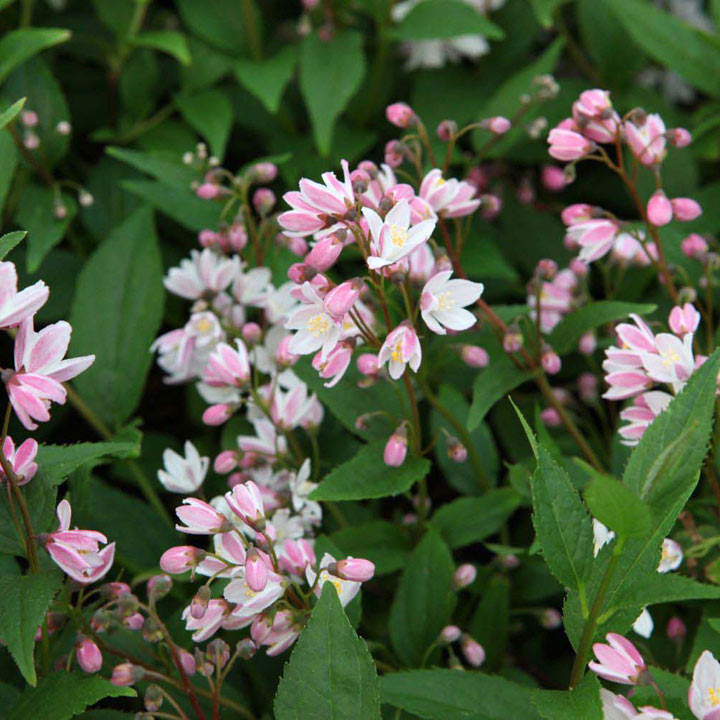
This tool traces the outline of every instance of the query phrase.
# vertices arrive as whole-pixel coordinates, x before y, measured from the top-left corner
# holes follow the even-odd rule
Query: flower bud
[[[91,207],[94,203],[94,199],[93,195],[86,190],[83,189],[78,192],[78,200],[79,204],[83,207]]]
[[[579,278],[584,277],[588,274],[589,270],[588,265],[583,261],[576,258],[570,262],[569,269]]]
[[[651,197],[647,204],[647,217],[649,222],[656,227],[660,227],[666,225],[672,220],[673,214],[673,207],[670,201],[662,190],[657,190]]]
[[[212,677],[215,671],[215,666],[211,659],[201,649],[196,647],[195,652],[195,659],[197,672],[204,677]]]
[[[94,633],[101,634],[105,632],[109,629],[112,619],[112,615],[106,610],[100,607],[93,615],[90,622],[90,626]]]
[[[509,131],[511,127],[511,121],[503,116],[494,116],[482,122],[491,132],[497,135],[502,135]]]
[[[134,665],[130,663],[122,663],[114,667],[110,681],[113,684],[121,687],[130,686],[137,682],[141,681],[145,675],[145,671],[142,667]]]
[[[57,133],[61,135],[66,136],[70,134],[72,130],[71,124],[67,121],[63,120],[58,122],[55,129]]]
[[[396,140],[390,140],[385,146],[384,161],[392,168],[397,167],[402,164],[404,157],[402,144]]]
[[[299,285],[307,281],[311,281],[317,273],[317,270],[311,266],[304,263],[296,263],[291,265],[287,272],[288,278],[293,282]]]
[[[236,648],[238,656],[239,657],[246,660],[251,659],[255,654],[257,650],[257,647],[253,640],[249,638],[244,638],[238,642]]]
[[[441,631],[438,637],[438,643],[443,644],[450,644],[459,640],[462,634],[460,628],[454,625],[446,625]]]
[[[444,120],[437,126],[437,137],[444,142],[448,142],[454,138],[458,131],[458,126],[456,122],[452,120]]]
[[[241,334],[246,343],[251,344],[256,344],[261,339],[262,331],[259,325],[254,322],[248,322],[242,327]]]
[[[474,667],[479,667],[484,663],[486,655],[483,647],[469,635],[463,634],[461,638],[461,647],[462,653],[467,663]]]
[[[308,250],[308,246],[307,242],[304,238],[296,237],[287,238],[287,247],[290,251],[290,252],[299,257],[303,257],[307,254]]]
[[[118,599],[123,596],[131,594],[131,589],[129,585],[123,582],[113,581],[115,582],[104,583],[99,589],[101,596],[107,599]]]
[[[519,326],[515,325],[510,326],[502,341],[504,351],[507,353],[516,353],[522,348],[524,340],[521,332]]]
[[[248,240],[247,232],[242,222],[233,222],[227,230],[227,238],[230,248],[236,252],[239,252],[246,247]]]
[[[87,637],[79,637],[75,647],[76,655],[80,668],[87,673],[96,673],[102,668],[103,658],[102,653],[94,641]]]
[[[474,565],[466,563],[459,566],[454,573],[452,585],[454,590],[460,590],[472,584],[475,580],[477,576],[477,571]]]
[[[389,438],[385,447],[383,456],[385,464],[392,467],[397,467],[402,465],[406,459],[407,451],[407,432],[404,425],[400,425]]]
[[[341,320],[354,305],[358,299],[364,286],[363,282],[360,278],[356,278],[342,283],[328,292],[324,299],[325,306],[331,315],[338,320]]]
[[[226,450],[228,451],[223,451],[216,456],[213,465],[214,471],[219,474],[226,474],[231,472],[238,466],[239,460],[238,452],[234,450]]]
[[[253,592],[260,592],[265,589],[268,581],[268,569],[262,557],[256,549],[252,548],[248,553],[245,565],[245,578],[248,585]]]
[[[696,201],[690,198],[675,198],[670,201],[672,208],[673,217],[677,220],[683,222],[689,222],[698,218],[702,213],[702,208]]]
[[[149,578],[147,585],[147,590],[148,596],[154,600],[159,600],[166,596],[172,588],[173,582],[169,575],[165,574],[159,574]]]
[[[260,184],[264,184],[272,182],[277,176],[278,170],[275,164],[268,162],[263,162],[253,165],[250,170],[251,180]]]
[[[587,331],[579,338],[578,347],[581,354],[588,355],[592,355],[597,346],[597,342],[595,334],[593,331]]]
[[[481,201],[480,209],[482,217],[486,220],[492,220],[501,212],[503,205],[501,198],[493,194],[483,194],[480,199]]]
[[[367,559],[348,557],[336,563],[336,571],[334,574],[342,579],[357,582],[365,582],[369,580],[373,577],[375,570],[375,565]]]
[[[59,199],[55,201],[53,208],[53,214],[56,220],[61,220],[66,218],[68,213],[66,205]]]
[[[217,198],[220,194],[220,188],[218,184],[211,182],[203,182],[196,190],[196,195],[202,199],[209,200]]]
[[[207,645],[206,652],[207,656],[212,659],[217,669],[221,669],[225,667],[230,657],[230,647],[224,640],[217,638],[212,641]]]
[[[378,374],[378,359],[377,355],[370,353],[363,353],[357,359],[357,366],[358,370],[363,376],[374,377]]]
[[[668,622],[666,632],[669,639],[676,641],[681,641],[685,638],[687,633],[686,626],[682,619],[676,616],[672,616]]]
[[[218,426],[224,424],[233,415],[233,406],[226,403],[220,403],[209,407],[203,412],[202,419],[203,423],[210,426]]]
[[[499,555],[499,561],[501,565],[504,569],[509,570],[517,568],[520,564],[518,557],[514,554],[510,553],[510,554]]]
[[[598,379],[594,374],[586,372],[581,374],[578,378],[578,391],[581,398],[584,402],[591,402],[597,399],[598,389]]]
[[[488,366],[490,361],[489,355],[485,349],[481,347],[472,345],[463,345],[460,351],[460,355],[463,362],[470,367],[475,368],[483,368]]]
[[[561,358],[550,348],[548,347],[543,350],[541,357],[541,364],[546,373],[553,375],[558,373],[562,367]]]
[[[171,574],[179,574],[195,568],[206,557],[206,552],[193,546],[176,546],[164,552],[160,559],[159,564],[164,572]]]
[[[540,416],[541,420],[546,427],[559,427],[562,423],[561,417],[555,408],[546,408],[541,412]]]
[[[196,672],[196,662],[194,656],[184,649],[179,649],[179,660],[183,673],[187,676],[193,676]]]
[[[405,103],[399,102],[387,106],[386,111],[387,120],[392,124],[400,128],[406,128],[413,124],[416,118],[415,114],[411,107]]]
[[[536,273],[541,277],[547,280],[552,279],[558,270],[558,265],[553,259],[541,259],[538,263],[536,269]]]
[[[27,127],[34,127],[38,125],[39,119],[37,113],[31,110],[26,110],[21,112],[20,117],[22,123]]]
[[[446,447],[448,458],[453,462],[460,464],[466,462],[468,453],[467,449],[455,436],[448,435],[446,438]]]
[[[292,339],[293,335],[288,335],[282,339],[277,348],[275,354],[275,358],[278,365],[284,368],[292,367],[301,357],[292,353],[289,349],[289,345]]]
[[[266,216],[273,208],[276,203],[276,197],[272,190],[265,188],[258,188],[253,195],[252,203],[257,213],[262,217]]]
[[[562,615],[556,608],[548,608],[543,610],[539,620],[542,627],[549,630],[553,630],[562,626]]]
[[[143,627],[145,620],[144,616],[140,613],[136,612],[126,616],[122,618],[121,622],[122,626],[127,629],[135,631],[139,630]]]
[[[190,609],[190,615],[196,619],[202,619],[206,612],[210,598],[210,588],[206,585],[202,585],[198,590],[191,602]]]
[[[699,260],[708,252],[708,243],[703,237],[695,233],[692,233],[683,239],[681,246],[682,251],[688,258]]]
[[[671,145],[679,148],[683,148],[689,145],[692,140],[692,135],[686,128],[675,128],[669,130],[667,133],[667,138]]]
[[[563,168],[552,165],[546,165],[542,167],[541,176],[541,183],[548,191],[555,192],[560,192],[568,185]]]
[[[150,712],[157,712],[160,708],[162,706],[163,698],[162,692],[158,686],[154,684],[150,684],[146,689],[144,697],[144,705],[146,710]]]

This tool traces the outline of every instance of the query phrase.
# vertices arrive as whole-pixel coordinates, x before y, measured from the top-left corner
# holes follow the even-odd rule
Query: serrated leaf
[[[274,706],[275,720],[305,720],[311,717],[315,720],[380,720],[380,699],[375,665],[364,641],[356,635],[345,614],[331,583],[323,585],[322,595],[286,666],[279,684]]]
[[[507,487],[488,491],[481,497],[460,498],[444,505],[437,510],[432,517],[431,523],[440,533],[449,546],[454,549],[484,540],[498,531],[506,520],[510,517],[520,504],[521,496],[512,489]]]
[[[487,413],[496,402],[516,388],[534,377],[535,372],[518,368],[508,360],[503,358],[495,362],[478,374],[473,384],[473,396],[467,423],[468,429],[472,431],[481,423]]]
[[[367,559],[375,564],[375,576],[394,572],[404,567],[411,550],[411,544],[408,529],[384,520],[377,520],[344,528],[331,534],[330,539],[342,552],[345,556],[362,557]]]
[[[619,537],[626,538],[637,536],[645,536],[651,531],[652,521],[649,507],[632,491],[625,485],[613,477],[598,473],[594,473],[586,488],[584,496],[586,504],[592,515],[616,533]]]
[[[60,671],[47,675],[36,688],[26,688],[15,705],[9,710],[6,720],[27,720],[31,718],[46,720],[66,720],[82,712],[89,706],[106,697],[135,697],[136,691],[132,688],[115,686],[108,680],[98,676]]]
[[[583,334],[602,325],[616,320],[623,319],[633,313],[640,315],[652,313],[656,309],[656,305],[605,300],[592,302],[565,316],[548,337],[548,342],[558,354],[563,354],[572,351]]]
[[[243,58],[235,63],[235,74],[238,80],[247,90],[261,101],[268,111],[274,114],[278,111],[282,95],[294,72],[298,60],[296,48],[292,46],[285,46],[272,57],[261,61],[255,61]]]
[[[117,427],[133,413],[140,399],[152,360],[149,348],[159,329],[163,310],[162,264],[151,209],[140,208],[113,232],[86,263],[79,277],[71,314],[73,334],[71,347],[74,355],[96,353],[96,362],[73,382],[83,398],[107,423]]]
[[[499,40],[505,37],[504,31],[480,12],[461,0],[427,0],[412,7],[400,23],[391,29],[390,34],[396,39],[406,41],[431,40],[449,38],[471,34],[477,34],[493,40]]]
[[[311,33],[303,41],[300,52],[300,86],[312,123],[315,142],[321,154],[327,156],[330,150],[335,122],[359,87],[365,72],[365,60],[362,49],[363,37],[360,33],[349,30],[339,31],[330,41],[322,41],[316,33]]]
[[[409,666],[419,666],[429,646],[433,643],[444,626],[449,622],[455,602],[455,596],[451,588],[454,566],[450,551],[437,532],[431,528],[425,535],[413,552],[401,577],[392,605],[390,617],[390,635],[393,648],[403,663]]]
[[[360,500],[393,496],[407,491],[417,482],[426,476],[430,469],[430,462],[426,459],[409,454],[405,462],[400,467],[391,467],[385,464],[383,458],[384,443],[374,442],[363,447],[351,460],[336,467],[328,474],[310,496],[312,500],[336,501]]]
[[[542,717],[549,720],[603,720],[603,710],[600,695],[600,685],[596,677],[590,672],[577,686],[568,691],[542,690],[535,690],[532,695],[532,700]]]
[[[0,236],[0,262],[4,259],[10,251],[14,249],[25,237],[28,233],[25,231],[14,231]]]
[[[663,574],[655,572],[646,574],[638,575],[626,587],[614,606],[619,609],[641,607],[662,603],[678,602],[690,600],[703,600],[720,599],[720,587],[700,582],[688,577],[674,573]]]
[[[145,31],[134,37],[132,42],[137,47],[141,47],[159,50],[168,54],[174,57],[183,65],[190,65],[192,60],[185,35],[177,31],[171,30],[156,30],[154,31]]]
[[[26,98],[21,98],[21,99],[12,104],[8,109],[0,113],[0,130],[4,129],[7,125],[15,119],[25,105]]]
[[[66,41],[70,38],[71,34],[69,30],[56,28],[25,28],[12,31],[4,35],[0,41],[0,84],[11,73],[13,69],[41,51],[45,49]]]
[[[190,96],[180,96],[175,99],[175,103],[189,124],[202,136],[208,140],[212,154],[220,159],[224,158],[227,143],[232,126],[233,118],[233,111],[230,101],[222,91],[217,89],[207,89]]]
[[[45,618],[45,614],[61,584],[62,576],[58,571],[46,573],[0,578],[0,637],[4,642],[26,681],[31,685],[35,685],[37,680],[34,662],[35,633]],[[26,718],[42,716],[27,715]]]
[[[531,703],[531,689],[501,677],[468,671],[464,672],[445,669],[415,670],[384,675],[380,680],[382,701],[413,715],[430,720],[448,720],[452,719],[475,720],[539,720],[540,716]]]

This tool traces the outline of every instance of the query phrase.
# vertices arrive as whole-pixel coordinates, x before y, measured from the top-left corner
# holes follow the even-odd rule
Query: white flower
[[[424,286],[420,301],[421,314],[424,321],[430,330],[441,335],[446,334],[446,328],[453,330],[466,330],[476,323],[476,316],[464,308],[477,301],[484,289],[483,284],[461,279],[450,280],[453,270],[448,270],[437,273]]]
[[[602,687],[600,691],[603,711],[603,720],[631,720],[637,718],[637,712],[631,702],[624,697],[613,693]]]
[[[202,252],[195,250],[191,251],[191,258],[182,260],[179,267],[171,268],[164,280],[164,285],[168,291],[181,297],[194,300],[198,299],[208,292],[215,294],[226,289],[240,269],[238,257],[226,258],[209,248],[205,248]]]
[[[277,601],[285,593],[285,582],[282,576],[268,569],[268,577],[267,584],[262,591],[253,591],[247,583],[244,577],[238,577],[230,582],[226,587],[223,593],[225,599],[236,605],[229,617],[237,623],[237,627],[242,627],[250,622],[254,617]]]
[[[425,220],[411,227],[411,217],[410,206],[406,200],[400,200],[387,214],[384,220],[373,210],[369,208],[363,208],[362,212],[368,223],[371,236],[371,242],[370,255],[367,259],[367,264],[370,269],[376,270],[382,267],[395,263],[408,255],[417,247],[428,240],[435,228],[436,220],[432,219]]]
[[[597,556],[604,545],[612,541],[615,537],[615,533],[611,531],[601,522],[594,518],[592,522],[594,539],[594,556],[597,557]]]
[[[711,652],[707,650],[702,653],[695,666],[688,699],[690,708],[693,713],[698,720],[718,720],[720,716],[720,665]]]
[[[322,510],[320,504],[312,500],[308,497],[318,485],[310,480],[311,467],[309,459],[306,459],[296,474],[292,476],[289,483],[291,494],[292,504],[295,511],[301,513],[303,522],[307,525],[315,525],[319,524],[322,518]]]
[[[694,359],[692,346],[693,334],[688,332],[681,339],[670,333],[661,333],[655,336],[656,353],[642,352],[641,357],[643,365],[650,378],[658,382],[670,384],[676,394],[681,390],[692,373],[694,368]]]
[[[244,305],[259,307],[265,307],[268,298],[274,291],[271,281],[272,274],[269,268],[263,267],[257,267],[242,273],[238,272],[232,287],[233,295],[238,302]]]
[[[323,360],[339,341],[343,328],[327,310],[323,301],[309,282],[305,282],[301,287],[304,302],[302,306],[291,315],[285,324],[285,328],[297,331],[290,342],[288,348],[290,352],[297,355],[310,354],[322,349]]]
[[[329,554],[325,553],[320,563],[320,569],[319,576],[315,590],[315,594],[320,597],[323,585],[327,582],[331,582],[335,587],[340,601],[343,607],[347,605],[357,594],[360,589],[361,583],[345,580],[331,574],[327,568],[336,562],[335,558]],[[309,565],[306,569],[306,577],[308,584],[312,586],[317,578],[317,574]]]
[[[669,538],[664,538],[661,557],[658,568],[658,573],[666,573],[675,570],[681,565],[683,558],[683,553],[682,548],[679,543]]]
[[[209,465],[209,458],[200,456],[196,448],[190,441],[186,441],[184,447],[184,457],[169,448],[164,451],[163,456],[164,469],[158,471],[158,479],[167,490],[175,493],[190,494],[198,490],[205,478]]]
[[[652,635],[654,628],[654,622],[647,608],[643,608],[642,612],[634,622],[632,627],[634,632],[647,639]]]

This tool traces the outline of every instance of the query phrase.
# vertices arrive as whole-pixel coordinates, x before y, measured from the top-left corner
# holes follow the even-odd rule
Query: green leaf
[[[656,309],[655,305],[606,300],[592,302],[565,316],[548,337],[548,342],[558,354],[564,354],[575,349],[580,338],[587,331],[613,321],[626,318],[632,313],[643,315],[651,313]]]
[[[409,41],[428,40],[448,38],[471,34],[477,34],[493,40],[499,40],[505,37],[504,31],[481,13],[460,0],[427,0],[414,6],[401,22],[390,31],[391,36],[398,40]]]
[[[484,647],[486,658],[483,667],[486,672],[492,672],[502,666],[506,653],[510,620],[510,596],[511,586],[509,578],[504,575],[496,574],[484,587],[482,597],[473,616],[469,629],[470,635]]]
[[[641,0],[608,0],[607,7],[631,36],[637,45],[655,60],[666,67],[678,73],[701,90],[713,96],[720,96],[720,45],[709,35],[692,27],[673,15],[656,8],[650,4]]]
[[[342,552],[345,556],[362,557],[372,561],[375,565],[375,574],[380,575],[394,572],[404,567],[410,554],[411,544],[407,529],[400,526],[384,520],[378,520],[343,528],[331,534],[330,539]]]
[[[524,416],[510,396],[509,401],[513,408],[520,422],[524,432],[531,447],[534,456],[537,461],[538,457],[538,441]]]
[[[570,0],[529,0],[538,22],[542,27],[547,29],[552,27],[553,23],[553,15],[559,7]]]
[[[333,501],[341,501],[371,499],[397,495],[407,491],[417,482],[426,476],[430,470],[430,462],[426,459],[409,454],[405,462],[400,467],[391,467],[385,464],[383,458],[384,442],[374,442],[365,446],[349,461],[333,469],[310,495],[312,500]]]
[[[618,609],[642,607],[663,603],[678,602],[690,600],[708,600],[720,598],[720,587],[699,582],[691,578],[674,573],[663,574],[655,572],[640,575],[627,585],[622,595],[617,600],[613,607]]]
[[[303,41],[300,53],[300,86],[312,123],[315,142],[321,154],[327,157],[331,146],[335,121],[358,89],[365,73],[365,61],[362,49],[363,37],[360,33],[348,30],[338,32],[330,41],[322,41],[316,33],[310,33]]]
[[[25,231],[14,231],[0,236],[0,261],[4,259],[10,251],[14,249],[25,237],[28,233]]]
[[[403,710],[412,715],[431,720],[539,720],[540,716],[531,704],[531,689],[501,677],[468,671],[464,672],[446,669],[416,670],[384,675],[380,680],[382,702]]]
[[[135,150],[112,146],[107,146],[106,154],[152,176],[156,179],[179,190],[188,192],[192,182],[198,179],[198,174],[194,169],[182,163],[179,156],[176,161]]]
[[[182,64],[187,66],[191,64],[191,56],[185,35],[177,31],[171,30],[156,30],[143,32],[133,38],[133,44],[137,47],[141,47],[159,50],[168,54],[174,57]]]
[[[567,473],[555,462],[546,448],[540,445],[537,468],[532,481],[533,519],[537,538],[548,566],[555,577],[565,586],[582,592],[593,565],[593,536],[591,520]]]
[[[224,158],[227,143],[232,126],[233,114],[231,103],[223,92],[217,89],[207,89],[190,96],[180,96],[176,98],[175,102],[188,123],[202,136],[209,142],[212,154],[220,159]]]
[[[2,211],[4,206],[6,197],[12,185],[19,159],[19,152],[12,139],[9,133],[4,133],[0,132],[0,211]]]
[[[214,202],[200,199],[189,190],[180,190],[169,186],[161,182],[128,180],[121,183],[122,187],[152,205],[190,231],[196,232],[216,225],[220,214],[220,207]]]
[[[27,720],[31,718],[46,720],[67,720],[82,712],[89,706],[106,697],[136,697],[136,691],[132,688],[115,686],[108,680],[98,676],[60,671],[51,674],[44,678],[37,688],[27,688],[21,695],[17,703],[10,710],[6,720]]]
[[[585,490],[585,502],[592,515],[616,533],[620,537],[624,538],[647,535],[651,531],[652,521],[649,507],[632,491],[625,485],[613,477],[595,472]]]
[[[29,185],[23,189],[18,209],[16,213],[16,222],[28,231],[26,264],[28,272],[32,273],[36,271],[51,249],[61,242],[78,208],[75,198],[64,192],[62,196],[62,202],[66,210],[65,218],[57,219],[54,214],[55,195],[52,189],[37,185]]]
[[[473,384],[473,396],[467,423],[468,429],[472,431],[481,423],[487,413],[496,402],[522,384],[533,378],[535,372],[518,368],[507,359],[503,358],[490,364],[490,366],[478,374]]]
[[[0,578],[0,637],[4,642],[26,681],[34,686],[37,680],[33,655],[36,631],[44,621],[45,614],[61,584],[62,576],[58,571],[40,574],[30,574],[12,577]],[[26,718],[43,716],[26,715]]]
[[[392,605],[390,617],[390,634],[392,645],[401,661],[407,666],[419,666],[428,648],[437,638],[443,627],[449,622],[455,602],[455,596],[452,590],[452,580],[455,567],[450,551],[437,532],[430,529],[414,550],[401,577]]]
[[[162,265],[151,210],[141,207],[112,233],[85,265],[79,277],[71,314],[73,330],[72,349],[76,355],[96,353],[96,362],[73,382],[88,404],[110,425],[117,427],[134,412],[142,394],[146,376],[152,362],[149,348],[159,329],[163,310]]]
[[[268,111],[274,114],[278,111],[282,95],[294,72],[297,64],[297,52],[295,46],[285,46],[272,57],[258,62],[245,58],[237,61],[234,68],[237,79],[247,90],[261,101]]]
[[[15,119],[24,106],[27,98],[21,98],[21,99],[12,104],[8,109],[0,113],[0,130],[4,129],[7,125]]]
[[[596,677],[590,672],[576,687],[568,691],[538,690],[533,691],[532,700],[541,716],[547,720],[596,720],[603,720],[603,710],[600,695],[600,685]]]
[[[274,704],[274,712],[276,720],[337,720],[380,720],[380,699],[375,665],[364,641],[356,635],[345,614],[331,583],[323,585],[322,595],[285,668]]]
[[[243,15],[243,7],[245,3],[237,0],[204,0],[200,3],[195,0],[174,0],[184,24],[191,32],[217,48],[237,54],[243,52],[247,45],[246,20]],[[257,28],[259,18],[255,17]]]
[[[23,63],[34,55],[45,49],[66,41],[70,38],[71,34],[69,30],[56,28],[26,28],[12,31],[4,35],[0,41],[0,83],[7,78],[14,68]]]
[[[459,498],[440,507],[432,517],[432,524],[440,533],[449,546],[453,549],[479,542],[496,533],[521,503],[521,496],[510,487],[491,490],[481,497]]]

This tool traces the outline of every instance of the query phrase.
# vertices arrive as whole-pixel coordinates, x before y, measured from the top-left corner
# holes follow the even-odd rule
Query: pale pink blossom
[[[457,331],[468,329],[474,325],[477,319],[473,313],[464,308],[476,302],[482,294],[484,287],[481,283],[477,283],[462,279],[450,279],[452,275],[452,269],[435,274],[424,286],[420,300],[420,305],[422,317],[425,323],[431,331],[443,335],[447,333],[446,328]]]
[[[297,578],[304,578],[305,569],[309,566],[312,567],[316,564],[316,559],[312,542],[306,539],[286,539],[278,555],[280,567],[286,572]]]
[[[198,490],[205,479],[209,465],[209,457],[201,457],[194,445],[188,439],[184,446],[184,457],[169,448],[164,451],[163,456],[164,468],[158,471],[158,479],[165,489],[171,492],[185,494],[192,493]]]
[[[637,720],[638,712],[629,700],[622,696],[613,693],[603,688],[600,689],[603,713],[603,720]]]
[[[341,341],[328,355],[324,360],[321,353],[316,354],[312,362],[313,367],[317,370],[321,378],[328,380],[324,385],[329,388],[334,386],[341,380],[350,364],[354,348],[353,341]]]
[[[100,579],[109,571],[114,559],[115,543],[107,544],[107,537],[97,531],[70,529],[71,517],[71,506],[67,500],[63,500],[57,505],[58,529],[46,537],[44,543],[46,550],[55,563],[70,577],[81,584],[88,584]],[[100,549],[100,543],[105,544],[104,548]]]
[[[643,366],[649,377],[654,381],[671,385],[675,393],[679,392],[687,381],[695,368],[695,361],[692,348],[693,334],[689,333],[685,334],[682,339],[668,333],[661,333],[655,336],[656,352],[642,352],[641,357]]]
[[[484,662],[486,658],[484,647],[468,634],[463,634],[460,641],[462,654],[468,664],[476,668],[481,666]]]
[[[710,650],[705,650],[700,656],[695,665],[688,697],[688,702],[691,710],[698,720],[720,720],[720,665]]]
[[[271,272],[269,268],[263,267],[257,267],[244,271],[238,271],[234,276],[232,288],[232,294],[236,301],[242,305],[263,308],[267,305],[268,296],[274,289],[271,282]]]
[[[18,292],[17,287],[17,272],[15,266],[12,262],[0,262],[0,329],[10,328],[20,324],[24,320],[33,316],[47,301],[50,291],[43,281],[38,281],[33,285]]]
[[[226,501],[233,513],[249,526],[252,527],[264,520],[265,514],[262,495],[259,488],[253,481],[245,482],[247,483],[235,485],[231,491],[225,494]]]
[[[38,442],[32,438],[26,439],[17,449],[14,442],[10,436],[7,436],[2,447],[2,452],[13,473],[16,477],[18,485],[23,485],[30,481],[36,474],[38,467],[35,461],[38,450]],[[4,471],[0,465],[0,485],[6,480]]]
[[[481,203],[480,198],[475,197],[476,191],[475,187],[468,182],[455,179],[457,178],[443,179],[441,170],[433,169],[426,174],[421,183],[417,199],[412,202],[411,206],[415,212],[424,206],[430,208],[432,212],[438,216],[446,218],[455,218],[469,215],[476,211]]]
[[[203,371],[203,381],[210,386],[219,387],[243,387],[248,383],[250,376],[250,363],[247,348],[241,339],[235,339],[235,348],[225,343],[219,343],[208,357],[207,363]]]
[[[574,122],[583,135],[596,142],[607,143],[615,140],[620,123],[620,118],[613,108],[610,98],[610,93],[604,90],[595,89],[584,91],[574,103],[572,109]]]
[[[230,617],[230,622],[237,627],[243,627],[251,623],[258,614],[272,605],[283,596],[287,582],[285,578],[271,570],[267,570],[266,586],[260,591],[253,591],[245,578],[238,577],[232,580],[226,587],[223,593],[225,599],[229,602],[235,604]]]
[[[643,674],[647,671],[645,661],[632,643],[622,636],[615,633],[608,633],[606,637],[608,644],[595,643],[592,648],[598,660],[589,662],[588,667],[602,678],[621,684],[635,685]]]
[[[18,418],[27,429],[33,430],[38,427],[34,421],[47,422],[50,418],[49,410],[51,402],[65,404],[66,392],[62,384],[80,374],[94,362],[94,355],[63,359],[67,351],[72,330],[68,322],[62,321],[47,326],[39,332],[34,331],[32,317],[21,322],[15,341],[14,352],[15,371],[5,369],[0,376],[5,382],[10,401]]]
[[[176,530],[190,534],[210,534],[227,532],[233,528],[228,519],[209,504],[199,499],[190,497],[183,500],[183,505],[176,507],[176,515],[185,525],[176,525]]]
[[[381,367],[388,363],[389,375],[395,380],[400,379],[407,365],[416,373],[422,361],[422,348],[417,334],[412,326],[405,321],[390,332],[384,342],[378,354],[378,366]]]
[[[361,586],[361,582],[348,580],[339,577],[331,572],[331,568],[336,568],[336,559],[327,552],[320,561],[319,572],[308,566],[306,569],[306,580],[310,586],[315,586],[315,593],[319,598],[322,592],[322,588],[326,582],[330,582],[335,587],[339,599],[344,608],[359,592]]]
[[[683,553],[681,545],[670,538],[664,538],[661,550],[661,556],[658,567],[658,572],[664,574],[678,569],[682,563],[683,559]]]
[[[251,421],[257,435],[251,436],[238,436],[237,440],[238,446],[243,453],[249,453],[259,455],[270,461],[274,460],[277,454],[281,455],[285,453],[287,449],[287,442],[285,437],[277,433],[276,429],[273,423],[265,418]]]
[[[187,299],[196,300],[208,294],[216,294],[222,292],[229,286],[239,269],[239,262],[237,257],[228,258],[208,248],[201,251],[192,250],[190,259],[183,259],[178,267],[171,268],[164,280],[164,285],[169,292]]]
[[[700,314],[691,303],[686,303],[681,307],[676,305],[670,312],[668,323],[672,332],[678,336],[682,336],[688,333],[694,333],[697,329],[700,323],[701,318]]]
[[[203,642],[213,636],[227,622],[231,609],[230,605],[224,600],[219,598],[209,600],[207,607],[201,618],[192,617],[190,605],[184,609],[181,617],[185,622],[186,631],[193,632],[192,638],[194,642],[198,643]]]
[[[596,218],[574,223],[568,227],[566,236],[571,242],[580,247],[579,259],[587,263],[597,260],[607,254],[613,247],[616,238],[619,232],[619,227],[615,221],[605,218]]]
[[[647,115],[643,124],[637,125],[627,120],[624,125],[624,133],[625,139],[632,152],[641,163],[647,166],[651,166],[661,163],[666,153],[666,129],[662,118],[656,114]]]
[[[558,160],[565,161],[571,161],[580,159],[591,152],[595,146],[593,142],[574,130],[557,127],[550,131],[548,138],[549,147],[548,152],[550,156]]]
[[[344,241],[340,236],[338,232],[321,238],[304,258],[305,263],[319,272],[323,272],[332,267],[339,257],[344,247]]]
[[[326,358],[329,353],[336,345],[340,339],[342,331],[341,324],[330,312],[321,297],[309,282],[305,282],[301,287],[303,304],[291,314],[283,327],[297,331],[288,345],[288,350],[292,353],[298,355],[309,354],[320,350],[322,357]]]
[[[273,656],[280,654],[294,643],[302,629],[302,625],[296,622],[291,612],[287,610],[280,610],[272,616],[260,615],[253,621],[251,628],[251,637],[257,646],[267,646],[267,656]]]
[[[644,433],[657,416],[668,407],[673,396],[663,391],[654,390],[644,393],[634,398],[632,405],[621,411],[619,418],[629,424],[620,427],[618,431],[622,439],[623,444],[633,446],[637,444]]]

